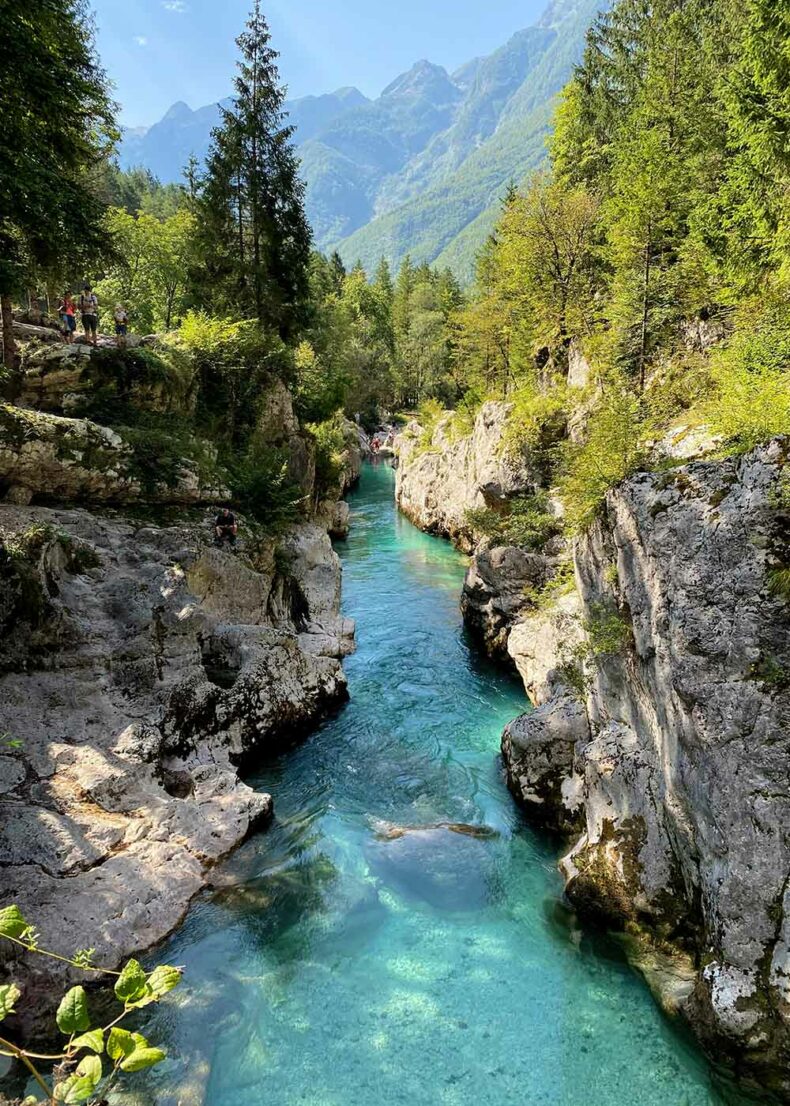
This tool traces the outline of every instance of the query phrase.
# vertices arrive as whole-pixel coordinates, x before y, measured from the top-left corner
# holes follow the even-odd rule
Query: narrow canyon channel
[[[563,905],[554,844],[526,827],[505,786],[498,755],[501,727],[526,707],[521,686],[480,657],[465,637],[457,604],[465,561],[448,543],[420,532],[395,512],[392,469],[368,464],[352,497],[352,534],[343,546],[345,612],[357,621],[358,651],[346,664],[352,700],[305,743],[262,769],[253,782],[276,797],[273,829],[252,839],[216,872],[214,890],[196,903],[162,955],[186,968],[185,983],[147,1022],[151,1037],[169,1049],[169,1061],[125,1086],[115,1101],[137,1106],[467,1106],[579,1106],[712,1106],[726,1101],[699,1052],[659,1013],[644,982],[627,966],[614,940],[582,934]]]

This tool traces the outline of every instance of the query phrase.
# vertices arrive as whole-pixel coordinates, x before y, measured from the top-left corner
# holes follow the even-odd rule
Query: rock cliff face
[[[510,404],[490,401],[482,406],[469,437],[453,438],[449,417],[438,424],[429,443],[423,443],[416,423],[397,439],[396,499],[399,507],[419,528],[449,538],[463,551],[473,554],[461,601],[466,621],[491,653],[507,659],[507,640],[513,623],[526,605],[526,589],[542,587],[550,574],[555,557],[537,554],[486,540],[477,542],[466,513],[476,509],[506,510],[510,500],[536,489],[537,479],[528,457],[507,449],[506,434]]]
[[[604,519],[576,546],[575,563],[586,647],[576,655],[584,685],[574,697],[563,685],[549,689],[537,711],[507,727],[503,748],[512,789],[547,822],[571,833],[572,847],[562,861],[569,896],[580,909],[615,924],[627,924],[690,957],[695,971],[668,1000],[684,1012],[709,1046],[788,1096],[787,1058],[790,1053],[790,793],[790,606],[778,582],[778,571],[790,561],[790,513],[785,472],[790,443],[780,439],[740,459],[691,463],[663,474],[641,473],[608,494]],[[546,651],[545,667],[557,661],[558,650]]]
[[[213,546],[210,513],[195,509],[219,493],[159,494],[127,471],[128,452],[116,432],[86,421],[9,405],[0,412],[0,572],[0,885],[4,902],[17,901],[55,951],[72,951],[76,943],[96,949],[99,961],[110,965],[161,940],[177,925],[193,895],[208,881],[210,867],[271,815],[272,799],[246,786],[238,769],[302,735],[347,695],[340,659],[353,649],[354,625],[340,615],[340,565],[319,512],[273,539],[243,528],[241,547],[233,552]],[[261,413],[261,433],[279,434],[292,460],[295,478],[306,487],[315,468],[307,440],[301,436],[285,389],[276,385]],[[7,967],[44,996],[53,992],[49,961],[45,977],[29,958]],[[161,505],[191,502],[189,514]]]
[[[579,911],[635,936],[638,962],[668,1009],[682,1012],[711,1053],[733,1065],[741,1077],[790,1099],[790,790],[790,602],[785,579],[790,556],[789,440],[779,439],[740,458],[692,461],[666,471],[636,474],[608,494],[604,516],[573,550],[574,578],[560,579],[540,607],[518,601],[518,583],[551,575],[557,564],[514,548],[477,547],[461,600],[467,619],[487,627],[488,641],[505,645],[525,684],[534,709],[506,726],[502,746],[510,789],[537,822],[562,833],[570,844],[561,862],[570,898]],[[458,538],[462,510],[484,498],[477,476],[494,466],[468,440],[440,453],[414,457],[401,448],[400,500],[416,524]],[[460,464],[452,478],[444,469]]]
[[[396,500],[401,511],[422,529],[448,537],[468,552],[474,541],[464,514],[467,510],[497,504],[530,487],[533,482],[528,467],[507,453],[504,439],[510,405],[488,401],[479,412],[471,435],[456,439],[451,434],[451,419],[442,420],[434,432],[429,443],[423,444],[420,438],[420,429],[415,423],[399,436],[397,443],[398,465],[396,480]]]

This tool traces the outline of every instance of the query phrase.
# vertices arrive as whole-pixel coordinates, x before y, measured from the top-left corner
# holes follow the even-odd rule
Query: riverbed
[[[352,498],[352,532],[342,547],[345,613],[357,621],[358,652],[345,663],[352,700],[304,743],[265,767],[251,782],[275,795],[276,824],[241,848],[216,874],[216,890],[197,902],[158,958],[185,965],[185,983],[146,1022],[145,1033],[169,1050],[169,1060],[131,1085],[113,1101],[148,1106],[535,1106],[719,1106],[709,1067],[689,1040],[658,1011],[643,981],[628,967],[615,940],[584,935],[563,903],[554,842],[527,827],[506,788],[498,754],[502,725],[528,707],[520,684],[481,658],[465,635],[457,603],[466,562],[449,544],[418,531],[394,510],[392,468],[367,464]]]

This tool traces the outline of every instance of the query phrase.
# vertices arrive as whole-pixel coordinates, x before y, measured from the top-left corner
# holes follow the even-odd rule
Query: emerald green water
[[[266,767],[253,782],[276,796],[276,825],[238,851],[217,876],[221,888],[196,904],[162,955],[186,968],[185,984],[148,1020],[146,1033],[169,1049],[170,1059],[113,1100],[160,1106],[510,1106],[711,1106],[720,1102],[700,1055],[661,1017],[644,986],[604,939],[583,936],[562,906],[554,847],[525,826],[503,782],[498,750],[501,726],[527,706],[520,686],[478,658],[464,636],[457,603],[465,564],[448,544],[417,531],[394,511],[390,468],[367,466],[352,500],[353,532],[343,548],[345,611],[357,620],[358,652],[346,664],[352,700],[304,744]],[[457,821],[490,828],[487,836],[468,836],[437,828],[382,840],[376,820],[412,827]]]

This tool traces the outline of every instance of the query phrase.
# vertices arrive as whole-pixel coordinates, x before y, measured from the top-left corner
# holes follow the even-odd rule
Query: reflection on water
[[[186,984],[146,1023],[151,1036],[167,1045],[172,1058],[113,1099],[136,1106],[396,1106],[510,1106],[710,1106],[720,1103],[700,1056],[658,1013],[644,985],[627,969],[614,943],[584,936],[563,904],[553,848],[524,825],[504,786],[497,752],[502,724],[526,707],[521,687],[469,651],[457,609],[465,561],[442,541],[419,533],[393,510],[391,469],[368,466],[352,501],[353,531],[343,552],[345,611],[357,620],[359,651],[347,663],[352,702],[305,743],[262,771],[255,782],[275,795],[277,818],[272,830],[246,844],[217,874],[218,891],[197,904],[164,952],[169,960],[186,965]]]

